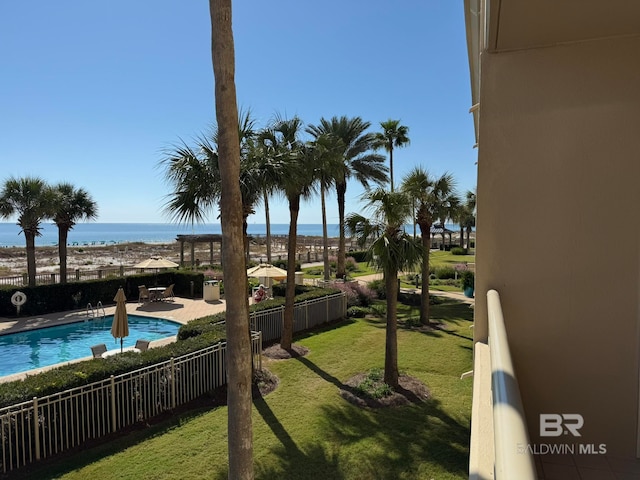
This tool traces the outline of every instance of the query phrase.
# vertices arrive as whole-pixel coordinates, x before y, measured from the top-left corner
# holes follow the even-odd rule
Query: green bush
[[[467,249],[460,247],[454,247],[450,250],[452,255],[466,255],[468,254]]]
[[[473,271],[469,270],[466,270],[461,272],[461,277],[462,289],[464,290],[467,288],[474,288],[475,276]]]
[[[347,315],[348,317],[357,318],[364,318],[369,312],[370,314],[370,308],[366,307],[358,306],[352,306],[347,309]]]
[[[434,273],[437,279],[453,279],[456,277],[456,273],[454,268],[450,266],[439,266],[434,269],[433,273]]]

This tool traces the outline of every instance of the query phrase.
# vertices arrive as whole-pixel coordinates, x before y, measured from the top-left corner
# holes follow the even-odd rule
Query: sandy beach
[[[180,264],[180,242],[164,243],[153,243],[133,242],[113,245],[95,245],[69,246],[67,250],[67,267],[69,271],[78,270],[96,270],[102,267],[132,266],[141,261],[154,256],[160,256]],[[7,247],[0,249],[0,277],[12,276],[26,273],[26,247]],[[36,273],[59,272],[59,254],[56,246],[36,247]],[[320,252],[322,240],[318,237],[310,237],[298,236],[298,253],[303,253],[307,251]],[[286,236],[275,236],[272,242],[272,255],[277,256],[286,255]],[[196,259],[200,259],[203,264],[209,263],[210,253],[208,243],[196,243],[194,253]],[[250,249],[253,258],[257,260],[265,259],[265,245],[252,242]],[[191,248],[189,244],[185,244],[184,251],[184,262],[191,262]],[[219,245],[214,244],[214,261],[219,258]],[[330,243],[330,248],[337,249],[337,239],[331,238]]]
[[[128,267],[152,256],[161,256],[177,263],[180,261],[180,246],[178,242],[168,244],[129,243],[107,246],[69,246],[67,253],[67,267],[69,271],[77,269],[84,270],[93,270],[104,267],[124,265]],[[18,275],[26,272],[26,248],[21,247],[0,248],[0,276],[7,276]],[[38,273],[49,272],[57,272],[59,268],[59,256],[57,247],[53,246],[36,247],[36,268]],[[197,253],[202,249],[195,248]],[[184,255],[189,256],[187,250]]]

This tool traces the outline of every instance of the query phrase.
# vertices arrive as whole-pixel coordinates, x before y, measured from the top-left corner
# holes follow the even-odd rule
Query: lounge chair
[[[149,347],[150,341],[145,339],[138,339],[135,344],[135,348],[141,351],[147,351]]]
[[[139,298],[138,302],[140,303],[144,303],[146,299],[146,301],[150,301],[151,297],[150,298],[150,293],[146,286],[145,285],[141,285],[137,288],[139,288]]]
[[[104,344],[98,344],[91,347],[90,346],[93,356],[93,358],[102,358],[102,355],[107,352],[106,344],[102,343]]]
[[[172,284],[164,290],[161,295],[161,299],[164,300],[169,298],[173,299],[174,297],[173,289],[175,284]]]

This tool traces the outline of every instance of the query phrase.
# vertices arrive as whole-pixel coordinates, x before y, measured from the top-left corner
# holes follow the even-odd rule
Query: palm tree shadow
[[[255,407],[281,444],[272,448],[271,454],[278,458],[278,465],[273,465],[272,461],[267,465],[256,462],[255,468],[257,478],[280,480],[284,478],[309,478],[309,472],[317,472],[317,478],[322,479],[329,478],[339,480],[344,478],[339,466],[338,455],[327,452],[321,444],[306,445],[305,451],[301,450],[274,413],[262,396],[255,396],[253,402]],[[226,471],[221,473],[216,477],[221,480],[227,478]]]

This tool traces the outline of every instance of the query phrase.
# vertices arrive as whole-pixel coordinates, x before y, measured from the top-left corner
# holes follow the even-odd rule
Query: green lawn
[[[379,410],[360,409],[343,400],[337,392],[341,383],[356,373],[383,366],[385,333],[385,322],[381,319],[348,320],[334,326],[297,338],[296,342],[309,347],[310,353],[305,358],[265,362],[269,369],[280,378],[280,386],[268,396],[254,400],[254,451],[256,479],[467,479],[468,451],[472,379],[460,380],[460,374],[471,369],[472,359],[471,309],[466,305],[449,301],[432,307],[432,317],[442,319],[448,329],[425,333],[401,328],[398,333],[400,365],[401,372],[420,378],[432,391],[432,398],[423,404]],[[174,416],[164,423],[143,429],[68,458],[24,473],[22,478],[99,479],[223,479],[227,477],[226,407],[217,407]],[[403,316],[417,316],[417,310],[404,306],[399,314]]]

